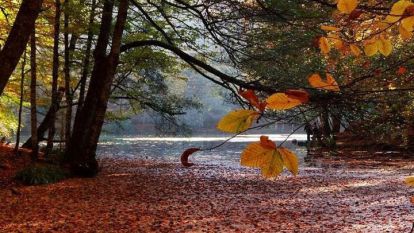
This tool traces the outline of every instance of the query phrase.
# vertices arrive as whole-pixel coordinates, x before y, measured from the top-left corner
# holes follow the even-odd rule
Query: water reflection
[[[130,136],[121,137],[119,136],[106,136],[102,136],[98,149],[98,154],[103,157],[107,157],[147,159],[169,162],[179,162],[180,155],[185,150],[191,147],[206,148],[212,147],[227,139],[227,137],[221,136],[205,136],[183,137],[152,137]],[[191,161],[196,163],[217,164],[232,166],[239,166],[240,153],[246,146],[250,142],[255,142],[259,140],[260,134],[249,134],[247,135],[241,135],[231,140],[227,143],[217,149],[210,151],[201,151],[191,157]],[[294,134],[285,142],[284,146],[293,150],[297,153],[302,163],[307,150],[303,147],[298,147],[292,144],[290,140],[306,140],[306,134]],[[278,144],[287,138],[287,134],[272,134],[268,136]]]

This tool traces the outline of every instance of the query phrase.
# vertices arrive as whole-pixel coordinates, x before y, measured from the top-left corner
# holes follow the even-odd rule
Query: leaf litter
[[[0,189],[0,232],[409,232],[414,221],[413,208],[409,198],[414,195],[414,189],[404,185],[404,177],[410,175],[414,167],[414,162],[401,162],[396,165],[376,165],[365,166],[355,165],[343,167],[328,165],[326,161],[317,167],[301,167],[298,176],[294,177],[285,171],[281,176],[273,180],[269,180],[262,177],[259,170],[234,166],[224,166],[201,163],[189,168],[182,167],[180,163],[172,163],[144,160],[130,160],[105,158],[100,161],[103,170],[97,177],[88,179],[74,178],[50,185],[32,186],[22,186],[15,184]]]

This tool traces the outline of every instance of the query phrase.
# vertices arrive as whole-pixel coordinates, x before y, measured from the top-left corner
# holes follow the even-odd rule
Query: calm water
[[[98,150],[98,154],[103,157],[131,158],[146,159],[170,162],[179,162],[181,153],[190,147],[207,148],[212,147],[219,144],[228,138],[224,136],[203,136],[181,137],[165,137],[131,136],[106,136],[102,136]],[[210,164],[219,164],[233,166],[238,166],[241,152],[249,143],[259,141],[260,134],[248,134],[239,136],[231,140],[219,148],[209,151],[204,151],[198,152],[190,157],[191,162]],[[294,150],[300,158],[302,163],[306,152],[306,148],[296,146],[291,143],[292,139],[302,140],[306,140],[306,134],[294,134],[285,142],[283,146]],[[278,144],[287,138],[287,134],[272,134],[269,137]]]

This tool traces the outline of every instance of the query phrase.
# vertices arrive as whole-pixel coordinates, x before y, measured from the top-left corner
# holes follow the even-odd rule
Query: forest
[[[0,232],[414,232],[414,53],[414,3],[410,0],[0,0]]]

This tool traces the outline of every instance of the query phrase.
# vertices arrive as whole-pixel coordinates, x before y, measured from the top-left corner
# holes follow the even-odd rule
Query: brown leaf
[[[183,166],[188,167],[192,166],[195,164],[188,162],[188,160],[189,156],[198,151],[200,151],[200,148],[190,148],[186,150],[182,153],[181,158],[181,162]]]

